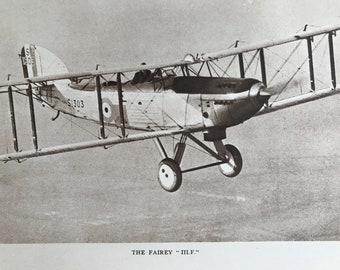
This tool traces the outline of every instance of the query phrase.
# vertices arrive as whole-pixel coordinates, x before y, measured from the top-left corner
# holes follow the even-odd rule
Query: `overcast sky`
[[[98,0],[94,1],[82,0],[67,1],[63,0],[54,1],[38,0],[19,0],[13,1],[1,0],[1,7],[2,11],[0,28],[1,38],[0,54],[1,58],[1,80],[9,73],[21,75],[21,67],[17,55],[23,44],[28,43],[38,44],[57,54],[66,64],[70,71],[76,71],[93,69],[97,63],[107,67],[129,66],[138,64],[144,61],[148,63],[159,63],[180,59],[188,52],[205,52],[223,49],[238,39],[249,42],[278,37],[294,33],[303,27],[306,23],[318,26],[340,23],[340,2],[336,0],[291,0],[245,0],[231,1],[222,0],[168,1],[160,0],[142,1],[122,0],[110,1]]]

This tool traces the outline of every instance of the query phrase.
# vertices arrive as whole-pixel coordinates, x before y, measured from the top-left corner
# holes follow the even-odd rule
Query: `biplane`
[[[214,166],[218,166],[221,173],[227,177],[236,177],[242,169],[242,157],[239,150],[233,145],[222,143],[226,138],[226,129],[240,124],[254,117],[340,93],[336,83],[335,57],[333,39],[340,25],[311,29],[306,29],[288,37],[242,46],[237,42],[230,48],[214,53],[188,54],[181,60],[159,65],[139,65],[135,67],[98,70],[86,72],[70,73],[61,60],[47,49],[31,44],[24,45],[20,54],[24,76],[22,80],[11,80],[0,82],[1,93],[8,96],[14,151],[0,155],[0,160],[4,162],[79,150],[96,147],[107,147],[112,145],[149,139],[153,139],[162,157],[158,167],[158,180],[162,188],[170,193],[178,190],[182,183],[182,174],[188,172]],[[57,116],[62,113],[91,121],[99,125],[99,138],[92,140],[39,148],[34,104],[34,100],[57,111]],[[33,144],[33,150],[19,150],[13,95],[20,92],[27,96],[29,107]],[[313,56],[317,47],[325,37],[327,41],[329,78],[327,87],[317,88],[317,81],[314,70]],[[211,163],[183,170],[181,165],[188,139],[216,160]],[[308,66],[307,77],[308,81],[307,92],[283,99],[277,98],[294,80],[304,65]],[[273,83],[273,79],[279,76],[283,68],[294,56],[298,47],[303,47],[304,54],[296,69],[277,84]],[[288,57],[270,62],[271,48],[283,46],[287,44],[294,44]],[[180,135],[171,155],[166,151],[160,137]],[[109,126],[118,129],[120,133],[113,137],[108,135],[106,131]],[[203,139],[207,144],[193,135],[198,132],[203,132]],[[276,63],[271,80],[268,69]],[[240,74],[231,76],[232,68]],[[320,39],[317,45],[315,39]]]

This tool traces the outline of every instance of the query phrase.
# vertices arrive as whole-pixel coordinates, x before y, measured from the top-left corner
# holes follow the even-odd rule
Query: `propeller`
[[[302,78],[297,78],[295,79],[294,79],[286,81],[281,81],[273,84],[269,86],[265,89],[265,92],[270,93],[270,95],[277,95],[281,93],[288,85],[291,87],[299,87],[302,81]]]

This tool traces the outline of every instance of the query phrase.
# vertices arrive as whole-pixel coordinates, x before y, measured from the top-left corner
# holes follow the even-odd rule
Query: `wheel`
[[[237,176],[240,172],[242,168],[242,163],[243,165],[241,153],[239,151],[235,146],[228,144],[225,146],[226,151],[230,153],[230,157],[229,162],[219,165],[219,169],[222,174],[228,177],[233,177]]]
[[[177,190],[178,190],[182,183],[182,173],[180,168],[177,162],[176,163],[173,159],[167,158],[162,160],[159,164],[158,175],[158,180],[160,184],[163,189],[169,192],[173,192]]]

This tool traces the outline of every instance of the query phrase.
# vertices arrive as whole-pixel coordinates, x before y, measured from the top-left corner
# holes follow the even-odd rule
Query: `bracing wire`
[[[231,60],[230,62],[224,71],[222,75],[222,78],[225,74],[226,75],[229,77],[231,76],[227,74],[229,73],[227,73],[229,69],[233,63],[235,59],[235,58],[238,56],[234,55]]]
[[[244,57],[244,58],[246,62],[247,66],[244,72],[246,73],[249,69],[251,65],[255,59],[257,55],[259,52],[259,50],[256,50],[255,54],[254,54],[248,64],[247,61],[246,57]]]
[[[302,67],[307,61],[309,59],[308,56],[307,56],[302,63],[293,74],[290,78],[285,84],[282,88],[279,93],[276,97],[274,101],[272,102],[270,106],[272,106],[273,103],[277,101],[278,97],[280,96],[283,91],[293,79],[296,75],[301,69]],[[314,52],[315,50],[321,43],[326,36],[325,34],[314,47],[313,50]]]
[[[223,69],[214,61],[211,61],[212,65],[213,63],[217,69],[219,69],[222,73],[222,75],[217,74],[216,70],[214,68],[215,73],[219,76],[217,77],[222,77],[226,74],[229,78],[230,76],[229,75],[225,73]]]
[[[283,63],[276,71],[272,78],[270,79],[268,85],[270,85],[276,76],[280,73],[284,66],[288,63],[290,59],[297,50],[300,45],[301,45],[302,41],[300,41],[294,48],[286,59],[285,59]]]
[[[220,76],[214,67],[210,64],[211,69],[213,69],[213,70],[218,77],[220,77]],[[216,65],[213,61],[209,63],[214,63]]]

